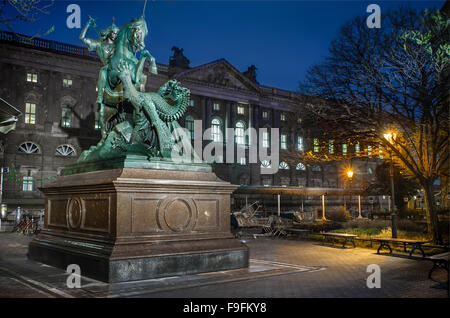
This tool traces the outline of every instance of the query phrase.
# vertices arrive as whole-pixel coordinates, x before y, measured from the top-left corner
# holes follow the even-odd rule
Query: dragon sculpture
[[[118,34],[115,26],[102,31],[104,42],[85,39],[89,26],[95,26],[95,22],[90,18],[80,37],[84,43],[96,43],[95,47],[104,64],[100,71],[98,86],[99,95],[96,102],[99,104],[102,139],[97,145],[82,153],[77,163],[102,160],[119,156],[128,153],[143,155],[150,158],[155,157],[169,159],[178,140],[189,137],[179,129],[177,121],[185,112],[190,98],[190,91],[186,88],[181,87],[177,81],[169,80],[156,92],[144,92],[147,76],[143,73],[145,62],[149,60],[151,74],[157,74],[156,62],[152,55],[145,48],[144,40],[148,33],[147,25],[143,16],[138,19],[134,19],[119,30]],[[108,36],[108,31],[116,33],[112,36]],[[140,57],[135,56],[139,51]],[[104,53],[101,48],[106,48]]]

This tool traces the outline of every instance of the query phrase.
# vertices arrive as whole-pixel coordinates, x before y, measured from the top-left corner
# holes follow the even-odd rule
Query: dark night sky
[[[159,1],[148,1],[146,15],[150,32],[146,42],[147,48],[159,63],[167,64],[173,44],[182,48],[194,67],[223,57],[239,70],[244,71],[252,64],[256,64],[258,80],[261,84],[296,91],[300,80],[304,78],[306,70],[313,64],[320,61],[327,53],[330,42],[344,23],[357,15],[368,16],[366,10],[367,4],[376,3],[381,7],[381,14],[389,9],[401,6],[411,6],[415,8],[441,8],[444,1],[319,1]],[[113,15],[118,26],[125,24],[133,17],[139,17],[142,11],[144,0],[134,0],[70,1],[58,0],[50,10],[50,16],[44,16],[34,24],[20,22],[14,25],[16,32],[29,35],[43,33],[53,25],[56,30],[45,37],[49,39],[78,45],[82,45],[78,38],[81,29],[69,29],[66,25],[67,16],[66,7],[71,3],[81,5],[82,28],[87,21],[89,15],[96,17],[98,28],[102,29],[110,24]],[[91,31],[90,36],[94,38],[95,32]]]

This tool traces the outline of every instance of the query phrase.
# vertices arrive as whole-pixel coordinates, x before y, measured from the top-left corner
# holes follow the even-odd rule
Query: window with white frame
[[[342,153],[344,156],[347,155],[347,144],[342,144]]]
[[[191,107],[194,107],[195,105],[195,101],[192,99],[190,99],[188,104],[190,108]]]
[[[63,81],[63,86],[67,88],[71,88],[72,86],[72,79],[70,79],[64,78]]]
[[[25,142],[20,145],[19,144],[18,150],[20,153],[31,154],[40,154],[40,149],[35,143],[31,142],[27,141],[29,142]]]
[[[329,154],[333,154],[334,152],[334,142],[333,140],[329,140],[328,147],[329,145]]]
[[[299,136],[297,138],[297,147],[298,151],[302,152],[303,150],[304,152],[304,142],[303,137]]]
[[[242,105],[238,105],[237,108],[237,113],[243,115],[245,114],[245,107]]]
[[[246,157],[241,157],[240,160],[240,165],[246,165]]]
[[[287,135],[285,134],[281,134],[280,137],[280,148],[283,149],[287,149]]]
[[[282,161],[281,163],[280,161],[279,168],[281,170],[289,170],[289,166],[286,162]]]
[[[32,103],[25,103],[25,114],[24,118],[25,124],[35,124],[36,122],[36,104]]]
[[[216,142],[222,142],[222,135],[221,126],[221,122],[219,119],[215,118],[211,120],[211,136],[213,141]]]
[[[319,140],[318,138],[314,138],[313,141],[313,151],[315,152],[319,152]]]
[[[267,160],[263,160],[261,163],[261,168],[271,168],[271,162]]]
[[[245,125],[242,121],[238,121],[235,126],[235,136],[236,144],[240,144],[241,145],[245,144]]]
[[[282,121],[286,121],[286,114],[285,113],[281,113],[280,116],[280,120]]]
[[[28,191],[33,191],[33,178],[30,174],[30,171],[28,171],[28,175],[23,177],[23,183],[22,190],[25,191],[30,192]]]
[[[68,128],[71,127],[71,109],[67,107],[63,107],[62,109],[61,118],[61,126],[64,127]]]
[[[360,150],[360,145],[361,144],[357,143],[355,145],[355,150],[356,156],[357,156],[361,155],[359,154]]]
[[[27,73],[27,82],[31,82],[36,83],[38,82],[38,75],[35,73]]]
[[[268,117],[268,111],[263,111],[262,113],[262,117],[263,119],[267,119]]]
[[[56,148],[55,155],[57,156],[68,157],[72,157],[76,156],[76,154],[75,150],[72,146],[67,144],[62,144],[64,145],[60,145]]]
[[[263,131],[262,147],[264,148],[268,148],[270,143],[270,135],[268,131],[265,131],[264,133]]]
[[[219,111],[220,109],[220,103],[216,102],[214,102],[213,105],[213,110],[215,111]]]

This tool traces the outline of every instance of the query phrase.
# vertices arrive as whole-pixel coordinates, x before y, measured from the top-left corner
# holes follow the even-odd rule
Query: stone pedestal
[[[52,183],[40,189],[44,192],[46,201],[44,230],[30,243],[28,257],[33,260],[64,269],[70,264],[78,264],[81,269],[81,275],[90,277],[106,282],[118,282],[241,268],[248,267],[248,248],[233,237],[230,232],[230,194],[237,187],[217,178],[215,174],[205,169],[192,169],[195,171],[155,169],[121,168],[108,170],[80,173],[60,177]]]

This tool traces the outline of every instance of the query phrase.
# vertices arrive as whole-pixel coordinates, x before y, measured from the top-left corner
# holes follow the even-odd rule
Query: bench
[[[309,232],[310,231],[306,229],[292,228],[286,228],[285,230],[287,233],[303,237],[307,236]]]
[[[422,254],[422,257],[425,257],[425,253],[422,247],[423,244],[428,242],[429,241],[415,240],[406,239],[390,238],[372,238],[372,240],[380,243],[380,245],[377,251],[377,254],[380,254],[380,250],[384,247],[388,248],[389,250],[389,254],[393,253],[392,252],[391,244],[395,243],[399,243],[403,244],[404,248],[404,252],[407,252],[407,247],[406,249],[407,244],[412,246],[409,256],[413,256],[412,255],[415,250],[419,250]]]
[[[345,246],[347,242],[351,242],[355,248],[356,246],[354,240],[357,236],[358,235],[342,233],[338,233],[322,232],[323,239],[322,240],[322,245],[326,244],[325,243],[325,239],[326,237],[339,238],[343,238],[344,240],[342,247],[345,248]]]
[[[449,269],[449,252],[445,252],[445,253],[438,254],[427,258],[428,259],[432,261],[433,261],[433,267],[430,269],[428,277],[429,278],[431,279],[432,273],[435,269],[441,268],[447,270],[448,273]]]

